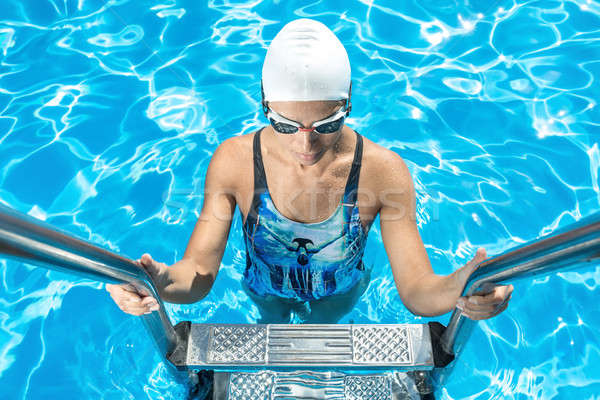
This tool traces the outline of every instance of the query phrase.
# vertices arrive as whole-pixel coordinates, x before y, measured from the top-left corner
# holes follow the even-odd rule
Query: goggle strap
[[[264,91],[263,82],[261,79],[261,102],[264,115],[265,115],[266,118],[269,110],[268,105],[268,104],[265,100]]]
[[[348,97],[347,102],[346,115],[347,117],[352,109],[351,95],[352,93],[352,80],[350,83]]]

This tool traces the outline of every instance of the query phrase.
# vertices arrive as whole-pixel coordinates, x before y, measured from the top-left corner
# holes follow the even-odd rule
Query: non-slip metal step
[[[420,400],[423,387],[422,377],[401,372],[390,372],[366,375],[346,374],[340,372],[292,371],[276,371],[265,370],[251,373],[244,372],[216,373],[213,396],[213,400],[237,400],[258,399],[263,400],[296,399],[342,400]]]
[[[257,325],[192,324],[189,335],[186,354],[182,359],[181,367],[226,371],[264,369],[355,369],[368,370],[393,369],[397,371],[410,370],[427,370],[434,368],[434,363],[429,329],[427,325],[411,324],[377,325],[346,325],[342,324],[322,325],[283,325],[277,324]]]

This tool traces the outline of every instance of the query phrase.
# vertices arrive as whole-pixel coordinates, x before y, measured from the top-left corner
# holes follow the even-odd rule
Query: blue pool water
[[[596,1],[330,1],[298,2],[294,1],[162,0],[3,0],[0,4],[0,202],[133,259],[146,252],[169,264],[181,258],[200,209],[205,171],[212,152],[225,138],[254,131],[266,123],[259,111],[260,73],[266,46],[283,24],[297,17],[317,18],[332,28],[348,49],[353,73],[353,114],[347,124],[372,140],[400,154],[408,164],[417,188],[419,229],[436,273],[448,274],[468,261],[480,245],[493,255],[593,213],[600,208],[600,105],[600,4]],[[99,283],[0,259],[0,399],[180,399],[186,389],[171,378],[138,319],[120,312]],[[511,305],[502,315],[478,324],[447,385],[436,392],[437,399],[600,399],[600,267],[595,265],[581,271],[516,283]],[[167,305],[173,321],[254,323],[259,311],[238,285],[245,259],[238,211],[215,287],[206,299],[195,305]],[[368,240],[364,264],[375,265],[371,284],[354,311],[339,322],[426,322],[407,311],[398,298],[381,239],[378,220],[374,222]],[[436,319],[447,323],[448,315]]]

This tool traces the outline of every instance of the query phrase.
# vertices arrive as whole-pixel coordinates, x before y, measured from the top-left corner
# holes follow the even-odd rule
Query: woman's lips
[[[297,153],[300,158],[306,161],[310,161],[314,160],[319,153],[318,152],[316,153],[307,153],[309,154],[303,153]]]

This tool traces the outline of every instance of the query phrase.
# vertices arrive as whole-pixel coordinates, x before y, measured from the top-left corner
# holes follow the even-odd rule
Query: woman
[[[350,65],[346,51],[336,36],[324,25],[314,20],[300,19],[289,23],[279,32],[269,47],[263,67],[263,110],[271,124],[257,132],[228,139],[217,148],[208,166],[203,207],[182,260],[169,267],[144,254],[139,261],[153,278],[164,301],[176,303],[193,303],[203,298],[211,289],[223,255],[236,205],[241,210],[247,258],[242,285],[260,308],[263,322],[288,322],[294,313],[301,322],[334,323],[351,309],[368,284],[370,271],[361,262],[371,222],[379,215],[382,238],[401,300],[411,312],[424,316],[442,315],[457,306],[471,319],[491,318],[506,309],[513,286],[498,286],[488,295],[460,297],[467,278],[486,256],[485,249],[479,249],[472,261],[448,276],[437,275],[433,271],[416,225],[414,186],[408,169],[399,155],[363,137],[343,123],[351,108]],[[126,285],[106,285],[113,299],[124,312],[139,315],[157,310],[156,300]]]

